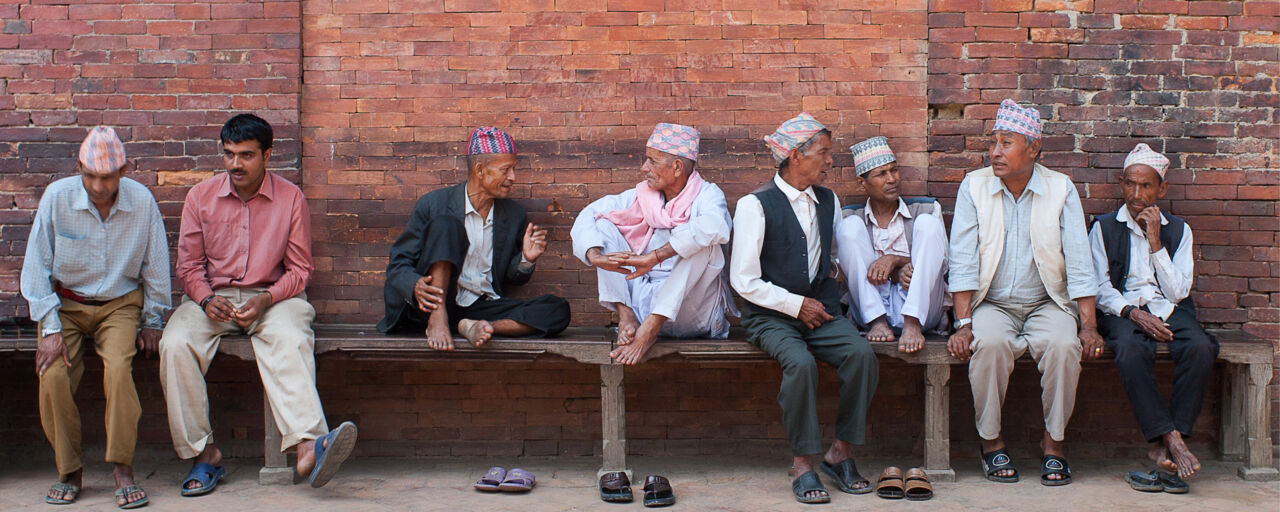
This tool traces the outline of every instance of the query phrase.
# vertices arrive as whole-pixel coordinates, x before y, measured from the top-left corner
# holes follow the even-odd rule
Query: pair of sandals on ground
[[[490,468],[473,486],[477,491],[486,492],[502,492],[519,493],[531,491],[536,484],[536,478],[531,472],[518,468],[514,468],[509,471],[504,468],[495,466]]]
[[[137,484],[130,484],[114,491],[117,506],[122,509],[132,509],[144,506],[149,503],[149,497]],[[52,485],[45,498],[46,503],[57,505],[68,505],[74,503],[78,498],[81,491],[81,486],[60,481]]]
[[[988,480],[1003,483],[1015,483],[1019,481],[1018,472],[1005,448],[1001,448],[993,451],[980,453],[985,475]],[[1062,486],[1072,483],[1071,471],[1068,462],[1064,457],[1046,454],[1042,457],[1040,484],[1047,486]],[[1010,475],[1000,475],[999,473],[1006,470],[1011,471]]]
[[[629,478],[625,472],[609,472],[602,475],[599,482],[600,496],[603,501],[613,503],[628,503],[633,501],[634,497]],[[644,507],[660,507],[669,506],[675,504],[675,498],[673,490],[668,479],[659,475],[648,475],[645,480],[643,501]]]
[[[838,488],[843,492],[851,494],[866,494],[875,491],[879,497],[887,499],[898,499],[905,498],[915,501],[929,500],[933,497],[932,487],[925,472],[918,468],[910,468],[904,477],[902,470],[896,467],[888,467],[882,472],[877,485],[873,487],[869,481],[860,475],[852,458],[833,464],[823,461],[820,466],[820,470],[835,482]],[[796,477],[792,483],[794,497],[798,502],[806,504],[818,504],[829,503],[831,498],[815,471],[810,470]]]

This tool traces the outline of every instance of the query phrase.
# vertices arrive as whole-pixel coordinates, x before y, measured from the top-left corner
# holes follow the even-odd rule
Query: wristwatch
[[[214,298],[215,294],[211,294],[208,296],[203,300],[199,303],[200,307],[204,310],[209,302]]]
[[[966,326],[970,326],[972,323],[972,318],[971,317],[967,318],[961,318],[954,321],[953,326],[956,331]]]

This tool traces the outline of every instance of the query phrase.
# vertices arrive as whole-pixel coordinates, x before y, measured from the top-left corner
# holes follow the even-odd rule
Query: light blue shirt
[[[141,313],[142,326],[160,329],[164,312],[170,307],[170,270],[169,249],[162,217],[154,197],[145,186],[128,178],[121,178],[117,199],[104,221],[91,202],[79,175],[58,180],[48,186],[41,198],[29,237],[20,278],[21,293],[28,302],[31,318],[42,323],[42,335],[62,331],[59,313],[61,299],[53,289],[53,281],[87,299],[108,300],[120,297],[142,286],[145,298]]]
[[[1030,238],[1030,222],[1033,200],[1032,195],[1044,196],[1046,186],[1040,173],[1034,172],[1021,196],[1016,200],[1001,180],[993,180],[991,194],[998,188],[1002,195],[1005,224],[1004,248],[986,299],[1002,303],[1025,304],[1045,301],[1050,299],[1035,265]],[[967,176],[959,188],[952,225],[950,251],[949,292],[973,291],[979,289],[978,232],[977,216]],[[1082,208],[1077,191],[1073,185],[1068,190],[1059,225],[1066,270],[1067,292],[1071,299],[1095,296],[1096,282]]]

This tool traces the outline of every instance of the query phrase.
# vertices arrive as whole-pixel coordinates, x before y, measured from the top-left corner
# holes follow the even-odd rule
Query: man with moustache
[[[1163,198],[1169,184],[1164,180],[1171,161],[1141,142],[1127,155],[1121,179],[1125,202],[1119,210],[1097,217],[1089,234],[1098,282],[1099,326],[1109,348],[1116,354],[1116,365],[1145,439],[1152,444],[1150,455],[1160,469],[1176,474],[1132,472],[1126,478],[1137,490],[1186,490],[1183,479],[1195,475],[1201,465],[1183,439],[1190,436],[1201,407],[1219,348],[1216,340],[1199,323],[1189,294],[1194,280],[1191,228],[1181,219],[1162,212],[1156,202]],[[1172,399],[1165,403],[1158,388],[1153,367],[1157,343],[1167,343],[1175,363]]]
[[[730,217],[723,192],[715,184],[705,181],[695,168],[700,140],[699,132],[692,127],[659,122],[648,139],[643,167],[646,179],[631,190],[594,201],[578,215],[571,232],[574,253],[582,262],[597,268],[600,304],[619,314],[618,346],[610,356],[626,365],[638,364],[659,335],[690,338],[727,338],[729,327],[726,312],[736,315],[725,274],[725,247],[730,237]]]
[[[506,133],[492,126],[475,129],[469,138],[467,159],[468,178],[465,183],[431,192],[419,198],[404,230],[391,247],[384,288],[385,316],[378,325],[380,332],[409,331],[425,332],[428,345],[435,350],[453,350],[453,331],[459,332],[478,347],[494,336],[553,336],[564,330],[570,321],[569,303],[560,297],[545,295],[528,300],[506,297],[507,287],[528,283],[537,260],[545,252],[547,231],[527,221],[525,210],[509,197],[514,182],[517,157],[513,139]]]
[[[899,351],[915,352],[924,347],[924,330],[933,330],[941,323],[946,295],[945,281],[947,240],[939,203],[931,198],[902,199],[899,194],[900,177],[895,156],[884,137],[873,137],[852,146],[857,181],[869,197],[864,206],[844,208],[851,213],[843,219],[837,235],[841,268],[846,277],[850,300],[850,319],[867,330],[868,341],[894,341],[896,330],[900,332]]]
[[[267,399],[282,438],[281,451],[297,451],[296,473],[317,488],[331,479],[355,446],[358,428],[349,421],[329,431],[316,387],[312,322],[316,314],[303,292],[313,270],[309,209],[300,188],[266,168],[272,152],[273,130],[266,121],[252,114],[238,114],[225,123],[220,134],[225,171],[192,187],[184,203],[180,228],[177,274],[186,295],[166,327],[160,344],[160,371],[174,447],[181,459],[195,459],[180,489],[181,496],[199,496],[213,491],[227,472],[218,464],[223,456],[213,441],[205,377],[223,335],[235,333],[249,334]]]
[[[142,507],[149,501],[147,494],[135,484],[132,464],[141,409],[132,374],[132,360],[139,350],[153,355],[159,342],[162,318],[170,303],[169,254],[163,219],[154,198],[144,185],[124,176],[129,167],[122,142],[111,127],[96,126],[80,145],[76,168],[79,175],[58,179],[44,190],[33,221],[20,276],[20,292],[28,302],[31,318],[39,323],[39,340],[36,356],[41,424],[54,452],[59,478],[44,497],[49,504],[70,504],[77,500],[83,480],[80,414],[73,398],[84,371],[84,335],[91,334],[94,348],[103,362],[103,389],[105,397],[106,461],[114,464],[115,502],[121,508]]]
[[[996,114],[989,167],[970,172],[959,186],[951,233],[949,287],[955,301],[956,331],[949,339],[948,350],[956,358],[970,360],[969,371],[985,475],[992,481],[1012,483],[1019,479],[1001,435],[1001,411],[1014,361],[1029,349],[1040,370],[1045,431],[1042,441],[1041,483],[1046,486],[1069,485],[1072,476],[1064,452],[1065,429],[1074,407],[1082,356],[1092,360],[1101,354],[1103,341],[1097,330],[1094,301],[1097,288],[1078,193],[1068,177],[1036,163],[1041,154],[1041,124],[1039,112],[1005,99]]]
[[[830,497],[814,470],[811,457],[821,452],[822,440],[816,401],[818,379],[817,358],[835,366],[840,382],[835,441],[822,457],[821,468],[843,492],[860,494],[872,491],[869,482],[859,474],[853,459],[853,445],[865,444],[865,417],[878,381],[878,363],[872,348],[840,310],[840,290],[835,275],[836,236],[841,217],[839,199],[832,190],[819,186],[832,165],[831,132],[806,112],[787,121],[765,139],[779,170],[769,182],[739,200],[735,214],[730,284],[745,300],[742,322],[749,340],[779,362],[783,374],[778,400],[783,412],[783,422],[793,454],[793,495],[801,503],[829,503]]]

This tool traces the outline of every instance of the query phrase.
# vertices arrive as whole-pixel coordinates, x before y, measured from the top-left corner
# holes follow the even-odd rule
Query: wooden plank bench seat
[[[613,347],[613,330],[605,328],[573,327],[555,339],[493,339],[478,349],[464,339],[455,340],[456,350],[449,352],[431,350],[420,336],[384,335],[367,325],[316,325],[316,356],[372,360],[571,360],[600,367],[603,451],[602,471],[627,471],[624,366],[613,363],[608,356]],[[1237,330],[1210,330],[1220,341],[1219,360],[1225,363],[1221,443],[1221,452],[1225,460],[1243,460],[1238,475],[1247,480],[1276,480],[1280,475],[1273,466],[1270,432],[1270,405],[1266,388],[1271,379],[1274,353],[1273,343]],[[911,354],[900,353],[895,342],[870,344],[879,357],[924,366],[924,467],[936,480],[954,480],[954,472],[950,467],[949,412],[949,385],[952,365],[966,364],[949,355],[943,337],[931,336],[922,350]],[[688,339],[660,339],[645,357],[646,364],[749,363],[773,363],[772,359],[745,340],[741,329],[735,328],[726,340]],[[264,397],[265,438],[264,443],[265,465],[260,473],[260,484],[291,483],[292,475],[285,456],[278,451],[280,437]],[[35,352],[35,332],[15,332],[0,330],[0,351]],[[253,360],[253,351],[247,336],[224,337],[218,352],[240,359]],[[1167,346],[1160,344],[1157,359],[1169,360]],[[1111,363],[1113,354],[1107,352],[1092,364]]]

